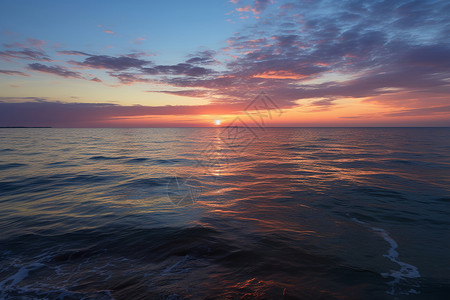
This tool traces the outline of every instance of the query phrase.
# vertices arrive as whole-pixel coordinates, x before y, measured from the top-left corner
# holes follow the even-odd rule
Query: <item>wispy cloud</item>
[[[263,12],[266,8],[270,2],[270,0],[255,0],[254,4],[252,8],[253,13],[255,14],[259,14]]]
[[[241,12],[249,12],[251,7],[249,6],[251,5],[246,5],[246,6],[238,8],[236,8],[236,11]]]
[[[46,44],[45,41],[33,38],[28,38],[26,42],[26,43],[32,47],[38,48],[42,50],[42,47]]]
[[[142,37],[140,37],[136,38],[133,42],[133,43],[138,45],[142,45],[143,43],[146,39]]]
[[[63,67],[59,66],[48,66],[38,63],[28,64],[28,69],[35,71],[52,74],[55,75],[67,78],[83,78],[81,74],[77,72],[71,71]]]
[[[64,55],[68,55],[83,56],[92,56],[89,54],[84,52],[78,51],[57,51],[58,54]]]
[[[196,53],[192,55],[190,55],[190,57],[186,62],[186,63],[193,64],[208,65],[218,63],[216,59],[214,57],[216,54],[216,52],[211,50],[205,50]]]
[[[0,57],[2,57],[7,60],[12,59],[25,59],[29,60],[46,61],[52,61],[48,55],[42,51],[25,48],[21,49],[23,50],[12,50],[0,51]]]
[[[70,61],[72,64],[87,68],[96,69],[107,69],[111,70],[120,71],[132,68],[140,68],[151,63],[150,61],[127,56],[122,56],[116,57],[104,55],[91,55],[82,62]]]
[[[27,74],[19,71],[7,70],[0,70],[0,74],[9,75],[16,76],[14,75],[26,76],[30,76]]]
[[[446,105],[448,106],[429,107],[425,108],[405,109],[407,110],[398,111],[391,113],[385,114],[385,115],[390,117],[407,116],[419,116],[440,115],[449,115],[450,113],[450,105]]]

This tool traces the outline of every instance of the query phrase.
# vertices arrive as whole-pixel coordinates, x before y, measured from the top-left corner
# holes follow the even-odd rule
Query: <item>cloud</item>
[[[103,126],[106,124],[110,126],[121,125],[120,119],[146,116],[183,115],[214,114],[231,114],[243,109],[241,105],[231,104],[213,104],[192,106],[188,105],[166,106],[123,106],[106,103],[69,103],[50,101],[6,102],[0,101],[0,126],[53,126],[57,127],[72,126],[78,126],[83,127],[95,125],[96,126]]]
[[[10,44],[4,44],[2,45],[6,48],[37,48],[42,51],[42,47],[46,44],[45,41],[37,39],[31,38],[29,38],[22,43],[14,42]]]
[[[104,30],[104,32],[109,34],[113,34],[116,32],[109,30]]]
[[[29,102],[44,102],[49,100],[47,98],[39,97],[1,97],[0,95],[0,102],[14,103]]]
[[[83,78],[81,74],[77,72],[71,71],[63,67],[59,66],[48,66],[38,63],[28,64],[28,69],[35,71],[52,74],[63,77],[68,78]]]
[[[57,52],[64,55],[89,56],[82,61],[76,61],[72,60],[67,63],[87,69],[102,69],[114,71],[107,73],[112,77],[116,78],[123,84],[130,84],[142,82],[156,82],[156,79],[146,78],[143,76],[182,76],[199,77],[209,75],[215,72],[211,69],[205,68],[199,65],[206,65],[216,63],[214,57],[215,51],[206,50],[195,53],[186,62],[173,65],[154,65],[151,61],[140,58],[149,55],[143,52],[133,53],[116,57],[103,55],[94,55],[79,51],[61,51]]]
[[[216,52],[211,50],[204,50],[206,51],[201,51],[196,53],[196,54],[190,56],[191,58],[186,61],[186,63],[191,64],[196,64],[205,65],[214,64],[218,62],[214,59]]]
[[[273,71],[267,70],[269,71],[264,71],[264,72],[253,75],[253,78],[275,79],[297,79],[295,80],[301,79],[307,77],[306,75],[297,74],[293,72],[288,70],[283,70]]]
[[[107,69],[111,70],[118,71],[126,70],[132,68],[139,68],[152,63],[149,61],[145,60],[127,56],[122,56],[116,57],[104,55],[92,55],[81,62],[73,61],[69,63],[87,68],[96,69]]]
[[[90,80],[90,81],[97,82],[104,82],[102,80],[96,77],[95,77],[91,79]]]
[[[435,3],[431,6],[418,4],[413,8],[398,3],[393,5],[368,2],[363,5],[351,2],[328,4],[331,10],[320,10],[321,2],[305,2],[301,5],[292,4],[282,17],[274,18],[272,14],[261,18],[255,25],[235,34],[229,41],[229,47],[225,48],[232,58],[225,66],[225,70],[217,73],[217,77],[201,76],[197,78],[169,78],[164,82],[179,87],[190,87],[211,89],[211,93],[226,99],[234,98],[241,99],[238,93],[250,90],[265,90],[276,97],[286,107],[293,107],[303,99],[338,97],[349,97],[362,99],[390,94],[389,88],[408,89],[414,92],[435,90],[448,93],[449,77],[450,48],[448,43],[431,37],[441,35],[440,31],[449,20],[443,20],[438,12],[442,4]],[[404,28],[391,28],[390,24],[410,13],[410,10],[422,12],[421,18],[435,23],[434,31],[427,30],[419,39],[423,23],[415,22],[416,28],[408,28],[413,34],[405,36]],[[258,13],[268,6],[269,1],[258,1]],[[334,103],[330,100],[315,103],[324,105]],[[408,101],[405,97],[402,102],[390,103],[397,106]],[[341,78],[336,81],[336,75]],[[401,13],[396,10],[402,8]]]
[[[136,38],[133,42],[133,43],[138,45],[142,45],[142,44],[146,39],[142,37],[140,37]]]
[[[320,111],[324,111],[329,110],[336,105],[335,100],[337,99],[333,98],[325,98],[323,99],[315,100],[308,104],[309,107],[313,107],[313,109],[312,111],[316,112]]]
[[[0,74],[9,75],[16,76],[14,75],[26,76],[28,77],[29,75],[25,73],[19,71],[7,70],[0,70]]]
[[[78,51],[57,51],[58,54],[65,55],[83,56],[90,56],[92,55],[84,52]]]
[[[254,14],[260,14],[265,10],[267,6],[270,2],[270,0],[255,0],[254,4],[253,5],[252,10]]]
[[[445,106],[431,107],[422,108],[408,109],[400,111],[385,114],[385,116],[394,117],[420,116],[439,115],[450,115],[450,105]]]
[[[45,53],[39,50],[35,50],[27,48],[22,49],[24,50],[12,50],[0,51],[0,57],[2,57],[6,59],[24,59],[28,60],[47,61],[52,61]]]
[[[401,63],[406,65],[419,67],[432,68],[437,71],[448,71],[450,66],[450,46],[447,44],[435,44],[433,45],[426,45],[414,47],[407,50],[404,55],[401,59]]]
[[[187,63],[180,63],[176,65],[159,65],[149,68],[142,68],[141,70],[143,74],[152,75],[182,75],[195,77],[199,77],[207,75],[212,73],[213,71],[209,69],[202,67],[197,66]]]
[[[32,47],[38,48],[42,50],[42,48],[45,44],[45,41],[32,38],[28,38],[26,42],[26,43]]]
[[[158,91],[156,92],[180,96],[190,97],[203,98],[208,98],[212,96],[212,95],[211,91],[205,90],[201,90],[197,89],[195,90],[191,90],[171,91]],[[153,91],[147,91],[150,92],[155,92]]]
[[[249,12],[251,7],[249,6],[251,5],[246,5],[248,6],[241,7],[236,9],[236,11],[241,12]]]
[[[128,85],[128,84],[132,84],[141,82],[147,83],[152,82],[152,80],[144,78],[140,75],[139,74],[127,73],[124,72],[120,73],[114,73],[110,72],[109,75],[116,78],[120,81],[120,83]]]
[[[16,48],[26,48],[26,46],[24,44],[16,42],[14,42],[10,44],[3,44],[4,47],[9,49]]]
[[[319,99],[321,100],[316,100],[311,103],[310,105],[313,106],[329,106],[335,104],[332,102],[336,99]]]

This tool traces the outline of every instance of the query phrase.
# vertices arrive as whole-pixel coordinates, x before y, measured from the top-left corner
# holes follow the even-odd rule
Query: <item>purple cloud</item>
[[[29,60],[46,61],[53,61],[42,51],[25,48],[22,50],[12,50],[0,51],[0,57],[2,57],[6,59],[25,59]]]
[[[207,65],[216,63],[218,62],[214,59],[214,55],[217,53],[215,51],[207,50],[196,53],[196,54],[190,56],[192,57],[185,62],[191,64]]]
[[[0,74],[10,75],[15,76],[15,75],[26,76],[28,77],[29,75],[25,73],[19,71],[7,70],[0,70]]]
[[[43,48],[41,47],[45,45],[45,41],[37,39],[32,38],[28,38],[26,42],[32,47],[33,47],[41,49]]]
[[[144,74],[155,75],[183,75],[197,77],[204,76],[212,73],[212,70],[197,66],[187,63],[180,63],[176,65],[158,65],[151,68],[143,68],[141,69]]]
[[[57,51],[58,54],[64,55],[68,55],[83,56],[90,56],[92,55],[84,52],[78,51]]]
[[[137,74],[123,72],[121,73],[116,73],[110,72],[109,75],[116,78],[123,84],[132,84],[140,82],[148,82],[146,83],[152,82],[152,80],[144,78],[141,75]]]
[[[129,106],[123,106],[105,103],[71,103],[40,101],[16,102],[0,102],[0,126],[52,126],[56,127],[73,126],[102,126],[108,122],[113,121],[113,124],[120,125],[120,118],[154,115],[189,115],[208,114],[235,113],[242,109],[242,105],[230,104],[213,104],[193,106],[189,105],[167,106],[143,106],[139,105]]]
[[[254,14],[259,14],[263,12],[266,8],[267,6],[270,2],[270,0],[255,0],[254,4],[253,5],[252,10]]]
[[[60,66],[48,66],[38,63],[28,64],[28,69],[35,71],[52,74],[63,77],[68,78],[83,78],[81,74],[77,72],[71,71],[67,69]]]
[[[117,71],[121,71],[133,68],[141,68],[146,65],[151,64],[151,62],[146,60],[136,58],[127,56],[123,56],[115,57],[104,55],[92,55],[87,58],[82,62],[71,61],[72,64],[80,66],[87,68],[96,69],[107,69]]]

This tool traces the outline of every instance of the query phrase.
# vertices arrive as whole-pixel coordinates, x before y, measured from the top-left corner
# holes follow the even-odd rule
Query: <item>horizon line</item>
[[[273,128],[450,128],[450,125],[447,126],[266,126],[262,127],[256,126],[184,126],[150,127],[63,127],[41,126],[0,126],[0,129],[63,129],[134,129],[149,129],[160,128],[164,129],[175,128],[217,128],[215,129],[231,127],[248,128],[260,129]]]

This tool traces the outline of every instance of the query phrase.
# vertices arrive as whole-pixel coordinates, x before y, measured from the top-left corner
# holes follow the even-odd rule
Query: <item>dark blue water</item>
[[[269,128],[233,139],[225,138],[221,128],[181,129],[0,129],[0,299],[447,299],[450,292],[450,128]]]

